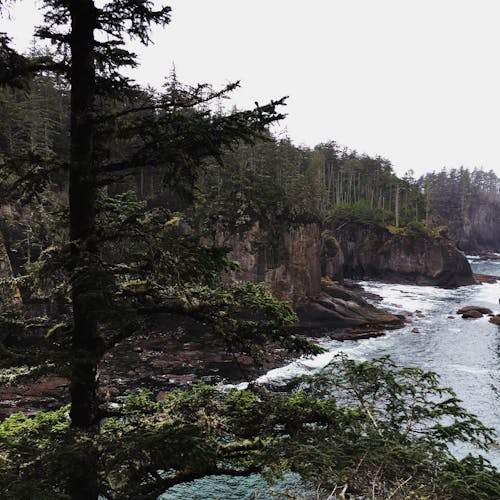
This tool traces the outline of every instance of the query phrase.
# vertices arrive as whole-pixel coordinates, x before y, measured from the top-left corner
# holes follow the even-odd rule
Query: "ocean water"
[[[437,372],[443,386],[450,387],[455,391],[467,410],[477,415],[484,424],[495,429],[500,441],[500,327],[489,322],[487,316],[477,319],[463,319],[455,313],[461,307],[471,305],[487,307],[500,314],[500,283],[474,285],[452,290],[426,286],[399,285],[370,281],[360,282],[364,289],[378,295],[383,299],[377,304],[393,312],[407,315],[412,322],[402,328],[388,332],[385,336],[356,341],[341,341],[324,340],[321,344],[329,350],[316,357],[299,359],[283,367],[272,370],[257,380],[263,383],[282,383],[294,376],[314,372],[326,366],[337,353],[343,352],[353,359],[361,361],[388,355],[400,366],[413,366]],[[203,481],[171,489],[159,498],[163,500],[200,499],[213,499],[273,498],[264,492],[270,488],[259,476],[253,476],[249,479],[231,478],[207,478]],[[500,260],[480,261],[469,255],[474,272],[500,276]],[[500,469],[500,446],[495,446],[481,453]],[[452,450],[458,457],[470,452],[479,452],[470,447],[462,446]],[[290,476],[287,486],[296,482],[296,477]],[[256,490],[261,492],[256,496]]]

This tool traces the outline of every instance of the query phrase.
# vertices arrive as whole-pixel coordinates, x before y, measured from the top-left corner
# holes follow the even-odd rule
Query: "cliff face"
[[[330,284],[322,284],[321,277],[323,272],[325,276],[341,281],[342,277],[343,254],[339,244],[329,231],[321,233],[319,223],[288,223],[265,229],[257,221],[250,229],[236,234],[220,233],[216,244],[233,247],[229,257],[240,262],[241,270],[229,277],[233,280],[264,282],[276,297],[288,301],[296,308],[300,321],[296,328],[319,331],[350,327],[373,326],[395,326],[401,324],[401,320],[393,315],[377,309],[369,304],[356,293],[330,281]],[[356,332],[351,338],[359,336]]]
[[[387,281],[449,287],[473,284],[474,280],[468,261],[448,238],[441,236],[432,236],[421,232],[393,233],[384,227],[351,223],[321,232],[318,223],[283,223],[278,226],[264,227],[256,221],[249,229],[236,233],[220,232],[215,240],[217,244],[231,247],[230,259],[240,262],[241,270],[229,276],[231,280],[264,282],[276,297],[291,302],[296,308],[321,295],[321,276],[341,282],[344,276],[355,279],[372,278]]]
[[[341,283],[343,282],[344,274],[344,256],[339,243],[331,231],[325,230],[322,234],[322,243],[321,268],[322,276]]]
[[[454,245],[451,241],[443,237],[435,237],[419,232],[403,234],[394,234],[384,227],[348,223],[335,230],[335,235],[342,249],[345,261],[344,266],[344,273],[346,277],[357,278],[373,278],[388,281],[413,283],[423,285],[450,287],[473,284],[474,280],[470,266],[466,258]]]
[[[500,205],[497,203],[488,202],[484,200],[469,203],[466,209],[464,215],[462,224],[457,227],[451,227],[450,230],[451,237],[456,241],[459,248],[466,252],[500,252]]]
[[[296,306],[307,301],[308,297],[315,296],[320,292],[321,272],[321,259],[322,243],[319,225],[314,223],[301,224],[297,223],[286,223],[278,227],[264,228],[256,221],[250,229],[233,234],[225,232],[219,233],[216,239],[216,244],[232,247],[230,258],[239,262],[242,270],[234,274],[231,278],[241,281],[264,282],[277,298],[289,301]]]

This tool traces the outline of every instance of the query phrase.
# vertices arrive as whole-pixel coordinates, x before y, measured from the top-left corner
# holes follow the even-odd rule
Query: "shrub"
[[[350,222],[366,224],[384,225],[392,222],[395,219],[393,213],[387,210],[379,208],[371,207],[369,203],[362,201],[352,204],[342,204],[337,206],[331,211],[329,219],[337,226],[341,224]]]

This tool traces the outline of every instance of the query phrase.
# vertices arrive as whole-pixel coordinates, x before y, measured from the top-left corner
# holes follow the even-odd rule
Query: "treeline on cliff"
[[[216,159],[204,161],[203,176],[196,180],[177,175],[175,191],[164,181],[172,171],[146,165],[139,166],[133,176],[111,183],[113,193],[132,191],[140,199],[160,198],[173,209],[185,209],[188,205],[178,196],[178,191],[189,192],[195,202],[190,213],[206,228],[216,223],[234,228],[243,226],[254,220],[285,218],[299,220],[324,220],[330,217],[404,226],[411,222],[419,222],[428,226],[448,226],[451,238],[464,250],[495,250],[500,244],[496,237],[500,202],[500,181],[493,171],[461,168],[430,173],[416,179],[411,171],[401,178],[396,175],[389,160],[358,153],[333,141],[310,148],[294,146],[289,139],[277,139],[267,132],[267,137],[225,149]],[[3,155],[28,150],[34,155],[58,158],[67,158],[69,143],[69,105],[68,90],[63,81],[48,74],[36,76],[28,90],[4,89],[0,90],[0,107],[3,119],[0,125],[0,145]],[[164,86],[162,99],[180,98],[187,91],[172,71]],[[130,146],[116,139],[110,131],[107,144],[112,156],[125,156]],[[155,98],[151,93],[137,89],[134,96],[128,96],[128,105],[143,106]],[[64,190],[64,178],[55,171],[49,175],[54,190]],[[26,261],[33,248],[19,249],[23,256],[18,259],[14,256],[15,263]],[[37,232],[27,226],[24,240],[28,245],[29,231],[34,232],[31,244],[36,246]],[[107,100],[106,106],[123,108],[123,102]],[[216,103],[212,108],[220,109]]]
[[[434,375],[415,370],[397,368],[387,359],[358,364],[340,357],[319,377],[292,381],[289,394],[257,388],[225,394],[203,384],[188,391],[171,391],[160,403],[147,393],[133,394],[116,408],[98,397],[98,364],[107,346],[125,337],[150,331],[156,314],[187,318],[224,341],[226,348],[260,359],[271,340],[291,352],[318,353],[319,349],[285,329],[296,317],[286,304],[276,301],[261,286],[227,284],[222,281],[222,273],[235,265],[227,260],[227,250],[206,245],[194,228],[210,229],[212,223],[245,224],[250,216],[322,217],[343,204],[356,204],[395,220],[419,209],[386,162],[345,151],[332,144],[311,152],[268,137],[267,126],[280,117],[277,101],[253,110],[216,114],[207,105],[233,88],[216,91],[207,86],[188,88],[173,80],[159,93],[138,89],[120,75],[119,69],[135,59],[121,45],[130,36],[148,42],[150,25],[169,23],[169,8],[154,10],[149,2],[68,2],[47,0],[46,26],[38,34],[59,44],[61,57],[45,54],[28,59],[13,52],[6,37],[0,36],[1,83],[8,84],[1,101],[7,111],[2,121],[2,173],[3,229],[18,274],[1,282],[8,289],[1,306],[2,380],[34,377],[53,369],[71,379],[71,405],[52,412],[40,412],[33,418],[15,414],[0,424],[1,466],[0,485],[5,498],[153,498],[173,485],[204,476],[264,474],[273,478],[288,470],[298,472],[309,487],[321,485],[340,494],[403,498],[417,493],[436,498],[491,498],[498,493],[498,474],[481,458],[454,459],[446,445],[458,439],[485,447],[493,441],[492,432],[462,408],[452,392],[440,388]],[[37,314],[25,306],[28,299],[46,299],[49,293],[50,311]],[[220,211],[212,198],[213,189],[227,205],[233,199],[239,209]],[[93,33],[96,26],[113,40],[97,43]],[[255,183],[260,187],[251,198],[246,192]],[[28,84],[31,72],[39,75]]]
[[[250,218],[263,217],[267,214],[324,217],[335,206],[363,203],[370,207],[386,211],[387,222],[395,221],[396,211],[403,222],[420,218],[425,210],[419,187],[411,176],[397,178],[388,159],[361,154],[332,142],[321,144],[312,149],[294,146],[289,139],[276,139],[268,133],[264,140],[257,140],[252,144],[241,143],[236,147],[226,149],[216,161],[206,162],[203,179],[197,184],[197,202],[202,212],[208,210],[211,216],[240,226]],[[28,151],[32,154],[67,158],[69,147],[69,105],[68,88],[63,82],[48,73],[35,77],[29,89],[1,89],[0,94],[0,107],[3,119],[0,125],[0,147],[3,155],[11,155],[21,151]],[[114,189],[122,191],[132,189],[143,199],[168,191],[164,172],[141,164],[137,170],[134,183],[114,183]],[[180,98],[186,91],[173,72],[164,84],[163,99]],[[138,89],[133,97],[128,96],[128,104],[133,106],[149,104],[155,97],[146,91]],[[112,154],[125,156],[127,145],[115,143],[113,148],[112,130],[107,140]],[[106,106],[122,108],[123,102],[107,101]],[[59,181],[57,174],[51,173],[51,181]]]
[[[493,171],[486,172],[479,169],[470,170],[460,167],[427,174],[421,177],[418,182],[425,196],[427,209],[426,215],[428,224],[433,223],[448,226],[451,238],[455,241],[462,250],[473,252],[500,250],[500,180]]]

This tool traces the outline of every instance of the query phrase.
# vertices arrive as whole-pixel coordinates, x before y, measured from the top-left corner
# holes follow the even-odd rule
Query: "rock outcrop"
[[[322,271],[322,276],[341,283],[343,282],[344,274],[343,267],[344,269],[344,256],[339,243],[331,231],[325,230],[322,234],[321,273]]]
[[[450,236],[456,241],[459,248],[464,251],[470,253],[493,252],[500,251],[500,204],[483,200],[477,200],[473,199],[466,207],[461,224],[450,225]]]
[[[276,297],[291,302],[299,315],[299,324],[295,327],[301,330],[307,330],[309,334],[316,332],[323,332],[341,328],[357,328],[361,327],[374,328],[365,336],[372,336],[380,333],[383,328],[399,326],[403,323],[400,318],[376,308],[361,298],[359,293],[335,283],[331,280],[342,281],[344,258],[340,245],[329,231],[321,233],[319,223],[288,223],[277,227],[263,228],[258,222],[247,230],[235,234],[219,233],[217,244],[230,246],[232,250],[229,257],[239,262],[242,270],[231,274],[230,279],[243,281],[264,282]],[[322,283],[322,272],[330,280]],[[353,338],[360,335],[353,333],[344,338]]]
[[[360,294],[343,286],[330,282],[323,282],[322,293],[313,298],[306,304],[298,308],[297,312],[300,320],[299,328],[306,329],[310,328],[319,332],[330,331],[337,328],[356,327],[371,328],[369,337],[384,329],[400,327],[404,324],[402,318],[375,307],[362,298]],[[355,332],[344,338],[360,338]],[[335,333],[332,338],[341,339]]]
[[[490,316],[489,322],[500,326],[500,315],[496,315],[491,317]]]
[[[442,235],[436,236],[420,231],[395,232],[379,225],[346,223],[334,230],[335,237],[338,240],[344,256],[344,273],[346,277],[358,279],[363,278],[370,278],[396,282],[449,287],[473,284],[474,280],[471,268],[466,258],[455,246],[452,241]]]
[[[493,314],[492,310],[486,307],[478,306],[466,306],[457,310],[457,314],[463,314],[468,313],[474,311],[476,311],[481,314]]]
[[[263,227],[259,222],[255,222],[250,228],[236,233],[220,232],[216,238],[216,244],[231,247],[230,258],[239,262],[241,270],[231,274],[231,279],[241,281],[264,282],[277,298],[291,302],[295,306],[305,303],[309,297],[317,295],[320,291],[321,275],[321,260],[322,242],[318,223],[286,223],[270,227]]]

